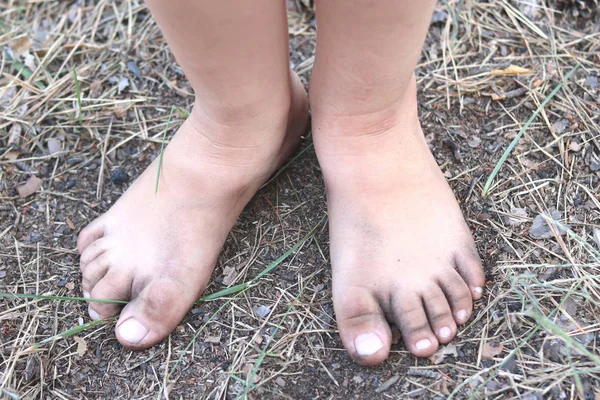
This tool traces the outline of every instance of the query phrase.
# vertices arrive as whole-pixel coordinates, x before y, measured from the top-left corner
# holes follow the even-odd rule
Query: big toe
[[[162,341],[179,323],[192,306],[197,298],[199,292],[182,290],[183,285],[170,279],[157,279],[150,282],[123,309],[116,327],[116,336],[120,343],[129,349],[136,350],[147,348]]]
[[[383,362],[388,356],[391,343],[391,332],[390,327],[377,300],[371,292],[364,288],[346,288],[341,296],[334,296],[334,305],[336,313],[336,317],[341,339],[351,357],[359,364],[366,366],[372,366]]]

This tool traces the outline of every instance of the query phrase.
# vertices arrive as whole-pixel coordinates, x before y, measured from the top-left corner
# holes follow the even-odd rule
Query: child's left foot
[[[451,190],[432,156],[424,139],[417,116],[414,80],[409,94],[393,108],[377,114],[324,116],[313,112],[313,129],[316,149],[326,182],[330,222],[331,260],[333,271],[333,301],[342,341],[354,360],[363,365],[374,365],[387,359],[391,343],[390,322],[398,326],[406,346],[414,355],[424,357],[432,355],[441,343],[448,343],[456,334],[458,325],[465,323],[472,314],[472,301],[481,298],[484,282],[484,274],[471,235]]]

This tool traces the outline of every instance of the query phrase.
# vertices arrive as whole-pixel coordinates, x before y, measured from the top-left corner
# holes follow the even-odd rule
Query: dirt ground
[[[421,121],[432,151],[454,190],[473,232],[488,275],[486,295],[456,339],[429,359],[415,359],[399,340],[386,363],[374,368],[359,367],[347,355],[337,334],[332,305],[324,186],[309,134],[300,151],[253,199],[230,234],[206,294],[217,294],[198,303],[167,341],[143,352],[130,352],[121,347],[113,335],[114,320],[91,324],[81,294],[76,240],[79,230],[110,207],[151,160],[159,155],[163,136],[170,137],[191,109],[193,92],[141,1],[7,1],[0,2],[0,113],[0,293],[0,328],[0,398],[44,399],[333,398],[441,398],[600,399],[600,356],[597,340],[600,293],[600,131],[599,124],[600,23],[592,1],[448,1],[438,5],[417,71]],[[314,58],[316,24],[312,7],[289,2],[291,65],[307,83]],[[516,143],[502,164],[502,155],[516,137]],[[27,299],[8,295],[17,293],[32,295]],[[36,295],[68,297],[47,300]]]

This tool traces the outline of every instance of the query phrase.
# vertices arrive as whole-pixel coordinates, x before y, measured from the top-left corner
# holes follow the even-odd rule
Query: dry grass
[[[448,355],[417,361],[399,344],[386,364],[373,370],[356,367],[343,352],[332,316],[326,230],[319,224],[325,209],[322,185],[308,139],[304,151],[257,196],[230,235],[208,294],[248,281],[254,284],[197,306],[165,343],[142,353],[124,351],[112,336],[112,322],[96,324],[65,338],[33,345],[89,321],[83,301],[0,298],[0,392],[9,398],[313,398],[318,397],[447,398],[598,398],[600,357],[596,342],[600,311],[599,89],[590,77],[599,76],[600,33],[598,21],[564,19],[548,3],[537,1],[449,1],[439,6],[418,68],[422,121],[433,151],[461,201],[483,257],[489,279],[486,298],[479,304],[474,319],[446,349]],[[102,0],[95,2],[8,1],[0,6],[0,43],[2,47],[0,85],[0,292],[79,297],[79,273],[74,245],[76,231],[109,207],[124,189],[110,181],[117,168],[133,176],[160,152],[163,134],[172,135],[193,104],[192,90],[142,3]],[[315,32],[312,10],[302,7],[289,11],[292,64],[306,81],[312,69]],[[525,131],[483,197],[483,187],[506,147],[537,109],[540,114]],[[560,221],[548,220],[547,238],[537,240],[529,234],[535,217],[559,209]],[[40,190],[22,200],[14,189],[33,175],[43,179]],[[287,250],[302,244],[272,272],[251,281]],[[509,75],[511,64],[528,70],[518,75]],[[561,83],[556,96],[542,107],[545,98]],[[581,66],[568,81],[564,77],[577,65]],[[317,226],[316,233],[303,243],[302,239]]]

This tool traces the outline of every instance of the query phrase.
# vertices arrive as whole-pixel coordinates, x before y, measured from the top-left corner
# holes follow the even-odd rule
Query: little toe
[[[123,309],[116,327],[116,337],[122,345],[132,350],[138,350],[150,347],[166,338],[178,325],[197,299],[200,291],[192,290],[186,290],[185,286],[169,278],[152,280]]]
[[[342,341],[350,356],[359,364],[365,366],[372,366],[383,362],[388,356],[391,343],[391,330],[378,301],[368,289],[361,287],[347,287],[339,298],[334,295],[334,305],[338,327]]]
[[[472,293],[468,285],[458,272],[450,268],[449,271],[439,283],[448,301],[457,325],[465,324],[471,315],[473,308],[473,304]]]
[[[393,298],[392,302],[394,317],[402,335],[405,345],[411,353],[418,357],[427,357],[432,355],[438,349],[438,341],[436,336],[432,330],[421,299],[417,294],[406,294]]]
[[[86,265],[82,272],[82,278],[81,287],[85,297],[90,297],[91,291],[96,285],[106,274],[109,268],[109,256],[105,253],[96,258],[92,261]]]
[[[104,221],[102,217],[101,217],[94,220],[89,224],[79,233],[77,241],[77,248],[79,253],[82,254],[83,252],[90,244],[104,236]]]
[[[475,249],[473,247],[471,250],[456,256],[457,270],[469,287],[473,299],[477,300],[481,298],[483,293],[483,289],[485,284],[485,276],[480,259]]]
[[[436,285],[430,288],[427,292],[423,294],[422,298],[430,326],[434,332],[439,342],[445,344],[451,341],[455,336],[457,327],[448,301],[444,293],[440,287]]]
[[[110,269],[102,279],[97,282],[90,292],[90,297],[93,299],[114,300],[127,301],[130,297],[131,279],[127,276],[115,269]],[[123,304],[115,303],[110,303],[90,302],[88,313],[93,320],[109,318],[118,315]]]

